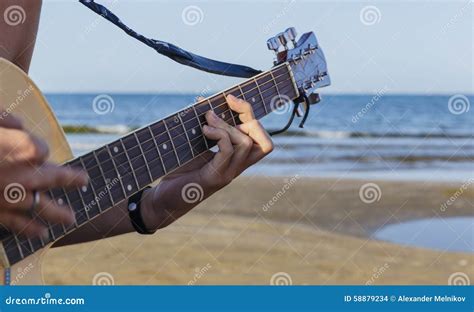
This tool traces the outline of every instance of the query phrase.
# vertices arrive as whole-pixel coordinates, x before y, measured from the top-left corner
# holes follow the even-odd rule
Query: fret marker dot
[[[165,149],[166,151],[167,147],[167,144],[166,143],[162,145],[163,149]]]
[[[131,184],[127,185],[127,190],[130,191],[132,190],[132,186],[130,185]]]
[[[64,200],[60,198],[58,200],[58,204],[61,205],[65,204],[64,203]]]
[[[251,100],[254,104],[256,102],[255,97],[252,97]]]
[[[194,136],[196,134],[196,130],[195,129],[191,129],[193,130],[191,131]]]
[[[119,149],[116,145],[113,149],[114,152],[117,153],[118,153]]]
[[[225,113],[222,113],[221,115],[222,119],[225,119]]]
[[[85,193],[87,190],[87,186],[82,186],[81,190],[83,190],[81,191]]]

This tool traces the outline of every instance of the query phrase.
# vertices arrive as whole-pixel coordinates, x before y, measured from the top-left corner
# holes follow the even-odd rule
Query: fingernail
[[[214,118],[212,119],[217,120],[218,118],[218,117],[215,113],[215,112],[211,110],[211,118]]]
[[[203,128],[204,131],[210,131],[214,130],[214,127],[208,126],[209,125],[204,125]]]
[[[232,100],[236,100],[237,98],[231,94],[227,95],[227,99],[228,98]]]

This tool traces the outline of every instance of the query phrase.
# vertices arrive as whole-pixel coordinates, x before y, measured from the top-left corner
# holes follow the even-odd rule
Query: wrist
[[[144,190],[141,201],[141,214],[143,222],[147,230],[151,231],[155,231],[158,227],[157,222],[156,210],[154,206],[154,199],[155,193],[157,186],[150,188]]]

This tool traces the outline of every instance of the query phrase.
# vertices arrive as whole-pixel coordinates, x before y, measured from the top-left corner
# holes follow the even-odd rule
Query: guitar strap
[[[258,74],[262,72],[260,71],[246,66],[222,62],[203,57],[192,53],[182,49],[173,44],[158,40],[148,38],[138,33],[124,24],[117,16],[108,9],[102,5],[95,3],[94,0],[79,0],[79,2],[118,27],[130,36],[138,40],[152,48],[162,55],[166,56],[179,63],[188,66],[204,71],[220,75],[244,78],[249,78]]]

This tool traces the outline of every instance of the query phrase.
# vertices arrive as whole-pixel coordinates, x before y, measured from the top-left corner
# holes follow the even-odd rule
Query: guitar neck
[[[211,109],[229,124],[235,126],[241,123],[236,112],[231,111],[226,101],[226,95],[230,94],[245,100],[251,104],[255,115],[259,119],[277,109],[284,103],[299,96],[289,65],[285,63],[231,88],[201,101],[174,114],[131,133],[122,138],[68,162],[65,166],[80,168],[88,172],[90,179],[89,185],[74,190],[52,189],[46,193],[59,203],[68,205],[75,211],[76,223],[68,227],[62,224],[48,224],[49,239],[38,238],[30,239],[21,238],[13,234],[3,241],[9,263],[13,264],[32,254],[46,245],[64,236],[80,226],[89,222],[112,207],[122,202],[148,185],[182,166],[214,146],[215,142],[205,138],[201,128],[206,124],[205,113]]]

